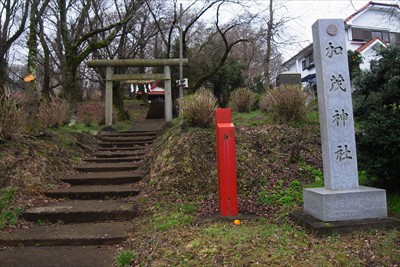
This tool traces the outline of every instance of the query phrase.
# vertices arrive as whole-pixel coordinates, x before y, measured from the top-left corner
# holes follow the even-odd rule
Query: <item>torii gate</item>
[[[123,81],[147,79],[156,80],[165,80],[165,120],[168,122],[172,120],[172,104],[171,81],[171,77],[170,66],[176,66],[180,64],[180,59],[122,59],[118,60],[89,60],[87,63],[88,67],[93,68],[106,67],[106,84],[105,107],[105,126],[112,126],[112,108],[113,104],[112,99],[113,81]],[[113,74],[113,67],[164,67],[164,73],[144,74]],[[182,64],[187,65],[188,63],[188,59],[182,59]]]

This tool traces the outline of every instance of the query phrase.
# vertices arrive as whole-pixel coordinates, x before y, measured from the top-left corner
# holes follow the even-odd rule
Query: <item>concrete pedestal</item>
[[[342,190],[331,190],[324,188],[309,188],[303,189],[304,203],[304,211],[318,219],[326,222],[333,221],[356,220],[360,219],[379,218],[387,217],[387,211],[386,194],[385,190],[381,189],[360,186],[358,189]]]

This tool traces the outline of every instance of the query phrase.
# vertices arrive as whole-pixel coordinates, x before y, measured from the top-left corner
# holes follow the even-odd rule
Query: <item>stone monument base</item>
[[[360,186],[358,189],[342,190],[331,190],[324,188],[309,188],[303,189],[304,203],[304,212],[305,212],[324,222],[365,219],[376,218],[382,218],[387,217],[387,211],[386,194],[385,190],[381,189]]]
[[[302,210],[297,210],[289,213],[289,218],[295,223],[304,227],[313,234],[320,236],[335,234],[346,234],[351,233],[357,231],[363,231],[368,229],[379,230],[396,229],[400,229],[400,220],[393,218],[388,217],[384,218],[367,219],[355,220],[351,220],[328,222],[324,222],[306,213]]]

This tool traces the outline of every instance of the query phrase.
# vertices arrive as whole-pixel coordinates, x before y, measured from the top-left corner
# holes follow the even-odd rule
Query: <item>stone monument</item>
[[[381,189],[359,186],[358,179],[357,160],[351,94],[351,89],[346,46],[346,37],[343,20],[337,19],[323,19],[318,21],[312,26],[314,49],[314,59],[317,75],[317,86],[320,123],[325,188],[308,188],[303,190],[304,202],[304,211],[316,218],[325,222],[387,217],[386,191]]]

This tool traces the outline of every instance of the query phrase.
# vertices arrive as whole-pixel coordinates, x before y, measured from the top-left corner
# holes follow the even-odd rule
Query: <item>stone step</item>
[[[102,132],[101,137],[138,137],[138,136],[142,137],[144,136],[149,137],[149,136],[153,137],[157,136],[157,132],[153,131],[123,131],[121,132],[109,132],[103,133]]]
[[[130,157],[111,157],[107,158],[103,157],[89,158],[85,158],[84,160],[85,162],[100,163],[110,163],[115,162],[113,163],[131,162],[135,162],[139,161],[143,159],[143,156],[136,156],[132,157],[132,156]]]
[[[127,226],[126,222],[108,222],[106,223],[91,223],[69,224],[37,226],[0,236],[0,245],[9,246],[77,246],[100,245],[104,245],[117,244],[122,242],[128,238]]]
[[[119,150],[115,151],[98,151],[93,153],[92,156],[93,156],[97,158],[105,158],[124,157],[132,157],[141,156],[145,155],[146,152],[145,152],[142,147],[140,150],[131,150],[133,151],[127,150],[123,151]]]
[[[100,140],[104,142],[129,142],[146,141],[150,141],[150,142],[154,141],[156,137],[154,136],[136,136],[132,137],[128,136],[104,136],[100,137]]]
[[[98,143],[98,146],[102,148],[128,148],[138,146],[148,145],[152,143],[154,141],[136,141],[132,142],[102,142]]]
[[[140,192],[127,185],[88,185],[86,186],[75,186],[68,188],[44,192],[45,195],[49,197],[56,198],[79,199],[94,199],[117,198],[123,198],[136,195]]]
[[[143,173],[136,171],[120,171],[118,172],[98,172],[80,173],[70,176],[66,176],[60,179],[64,182],[68,183],[72,185],[104,185],[119,184],[123,184],[134,183],[140,181],[143,177]]]
[[[148,148],[147,144],[142,146],[137,146],[125,148],[117,148],[113,147],[109,148],[100,147],[96,150],[99,151],[108,151],[112,152],[119,151],[132,151],[130,152],[138,151],[142,151]]]
[[[88,163],[78,166],[74,167],[77,171],[84,172],[104,172],[123,171],[130,171],[135,170],[140,166],[136,163],[131,162],[129,163],[124,162],[126,163]]]
[[[91,266],[102,267],[109,267],[113,265],[117,252],[109,247],[99,246],[57,246],[55,247],[16,247],[2,251],[0,251],[0,262],[2,267],[63,267],[67,266],[80,267],[87,267]]]
[[[106,200],[76,200],[74,201],[64,201],[46,206],[31,208],[25,211],[22,216],[26,220],[35,222],[42,220],[49,222],[56,222],[61,221],[65,223],[71,223],[94,222],[115,220],[132,219],[136,214],[133,205],[125,201],[119,200],[110,201]]]
[[[64,267],[68,266],[79,267],[87,267],[91,266],[102,267],[108,267],[113,266],[117,252],[108,247],[100,246],[57,246],[55,247],[16,247],[2,251],[0,251],[0,262],[2,267]]]

